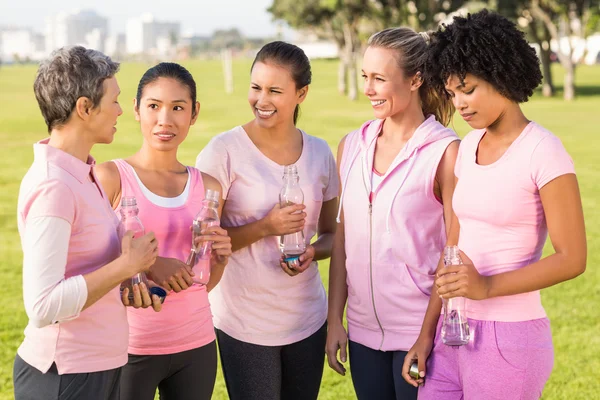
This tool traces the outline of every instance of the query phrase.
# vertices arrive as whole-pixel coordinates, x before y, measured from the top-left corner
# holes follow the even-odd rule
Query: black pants
[[[282,346],[262,346],[239,341],[219,330],[216,330],[223,371],[230,400],[316,400],[318,395],[323,372],[326,337],[326,324],[315,333],[302,341]]]
[[[119,400],[119,387],[121,368],[89,373],[75,373],[59,375],[55,364],[44,374],[27,363],[17,354],[15,360],[13,370],[14,394],[15,400],[78,400],[82,399],[91,400]]]
[[[369,400],[373,399],[382,400],[417,400],[417,389],[405,381],[402,376],[402,366],[407,352],[401,351],[389,351],[387,352],[371,349],[355,342],[349,341],[349,350],[351,374],[353,383],[358,400]]]
[[[178,353],[165,355],[134,355],[130,354],[128,362],[123,368],[121,380],[120,400],[153,400],[158,387],[160,400],[210,400],[214,389],[217,364],[216,344],[214,340],[206,346]]]

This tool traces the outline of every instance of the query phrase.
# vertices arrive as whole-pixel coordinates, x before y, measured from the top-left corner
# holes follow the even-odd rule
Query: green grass
[[[593,399],[600,393],[600,334],[599,290],[600,278],[597,267],[600,260],[600,187],[598,182],[600,177],[598,127],[600,123],[600,67],[582,67],[577,70],[577,84],[585,87],[582,96],[572,103],[565,103],[559,98],[547,99],[537,96],[523,106],[526,114],[559,136],[575,161],[582,193],[588,236],[588,270],[582,277],[543,291],[543,302],[552,322],[555,350],[554,370],[544,392],[544,399]],[[0,74],[0,274],[4,287],[2,298],[3,307],[0,317],[0,399],[12,399],[12,365],[16,349],[21,342],[26,321],[22,300],[21,269],[22,257],[16,223],[16,206],[19,183],[32,161],[32,143],[46,137],[46,129],[33,94],[32,85],[36,69],[32,66],[19,67],[1,66]],[[193,164],[197,154],[212,136],[248,120],[252,117],[246,101],[250,61],[237,61],[234,65],[235,92],[231,95],[225,95],[220,63],[215,61],[185,63],[197,80],[201,110],[199,119],[179,152],[182,162]],[[373,117],[364,95],[358,102],[351,102],[336,93],[336,63],[329,61],[318,61],[313,64],[314,77],[307,100],[303,106],[299,126],[311,134],[325,138],[334,149],[343,135],[359,126],[363,121]],[[94,147],[93,154],[100,161],[130,155],[140,147],[141,135],[131,109],[138,80],[149,65],[125,64],[117,77],[122,90],[121,103],[126,111],[119,120],[117,136],[113,145]],[[319,399],[354,399],[350,377],[340,377],[326,367]],[[226,399],[226,392],[220,369],[214,399]],[[468,132],[468,126],[458,117],[453,127],[462,136]],[[328,262],[323,262],[320,269],[326,286]],[[557,68],[555,80],[562,75]]]

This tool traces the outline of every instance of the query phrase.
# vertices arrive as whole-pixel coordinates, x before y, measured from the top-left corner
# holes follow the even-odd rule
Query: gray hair
[[[396,60],[405,77],[412,77],[418,73],[422,80],[430,39],[430,34],[426,32],[417,33],[413,29],[406,27],[398,27],[394,28],[389,28],[374,34],[369,39],[367,45],[370,47],[381,48],[393,50],[397,53]],[[419,90],[422,108],[423,112],[426,117],[431,114],[435,115],[436,119],[445,126],[449,123],[454,112],[454,107],[445,94],[437,91],[431,86],[427,82],[423,82]]]
[[[119,63],[112,61],[109,57],[98,51],[78,46],[70,46],[57,49],[45,60],[41,62],[34,83],[34,92],[49,132],[53,129],[64,125],[68,120],[79,98],[84,97],[90,99],[93,108],[98,107],[104,93],[103,84],[104,80],[111,78],[116,74],[119,68]]]

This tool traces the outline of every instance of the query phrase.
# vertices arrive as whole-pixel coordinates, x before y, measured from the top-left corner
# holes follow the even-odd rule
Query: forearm
[[[586,263],[585,256],[571,256],[559,253],[555,253],[523,268],[516,270],[493,275],[488,277],[488,298],[513,295],[535,291],[572,279],[584,272]]]
[[[209,281],[207,285],[207,291],[210,292],[220,281],[223,275],[226,265],[221,263],[214,262],[211,266],[211,272]]]
[[[329,233],[323,233],[318,236],[318,238],[312,245],[315,251],[314,260],[322,260],[331,257],[332,253],[332,248],[335,235],[336,234],[328,232]]]
[[[345,265],[346,256],[345,252],[343,236],[343,229],[339,229],[335,234],[329,272],[329,295],[328,318],[329,324],[338,323],[342,323],[344,311],[348,297],[347,278],[347,273]]]
[[[264,221],[263,219],[238,227],[224,227],[231,238],[232,246],[232,251],[234,252],[250,245],[268,236],[269,236],[265,227]]]
[[[90,273],[83,275],[86,282],[88,294],[87,299],[83,308],[84,310],[99,300],[117,286],[127,279],[131,278],[131,274],[126,265],[123,257],[120,257],[98,269]]]
[[[420,336],[428,338],[433,339],[435,336],[437,325],[441,313],[442,301],[433,289],[432,292],[425,315],[423,321],[420,333]]]

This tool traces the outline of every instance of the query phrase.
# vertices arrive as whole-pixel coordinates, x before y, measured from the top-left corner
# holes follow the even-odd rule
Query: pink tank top
[[[129,353],[139,355],[152,355],[171,354],[198,348],[215,340],[215,335],[207,292],[204,286],[195,285],[179,293],[169,292],[161,311],[157,313],[150,309],[135,309],[127,306],[129,329]],[[195,216],[201,209],[205,191],[200,171],[192,167],[187,167],[190,176],[188,197],[181,207],[166,208],[155,204],[146,198],[140,187],[133,168],[122,159],[112,160],[118,168],[121,180],[121,196],[135,196],[139,210],[139,216],[147,232],[154,232],[159,244],[159,257],[176,258],[185,262],[191,248],[192,234],[189,229]],[[115,212],[119,213],[119,207]]]

